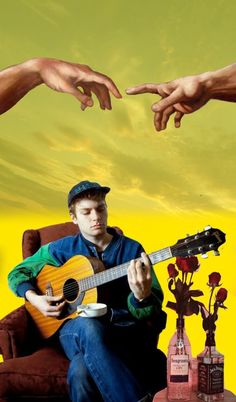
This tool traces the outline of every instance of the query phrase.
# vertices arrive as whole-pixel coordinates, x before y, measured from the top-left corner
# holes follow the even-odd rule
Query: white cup
[[[88,303],[90,304],[85,304],[77,306],[77,314],[82,316],[83,317],[92,317],[90,318],[102,316],[106,314],[107,312],[107,305],[102,303]]]

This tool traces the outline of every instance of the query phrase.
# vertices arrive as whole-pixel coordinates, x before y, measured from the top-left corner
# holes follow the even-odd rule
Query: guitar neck
[[[88,290],[109,282],[127,275],[127,269],[130,263],[128,262],[117,266],[103,271],[79,280],[79,285],[80,291],[86,291]],[[152,264],[153,265],[157,263],[168,259],[172,257],[171,247],[167,247],[152,253],[148,255]],[[140,260],[141,258],[135,259]]]

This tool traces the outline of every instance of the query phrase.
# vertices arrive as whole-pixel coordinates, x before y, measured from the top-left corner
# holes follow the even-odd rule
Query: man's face
[[[104,234],[106,234],[107,224],[107,206],[105,200],[99,200],[83,199],[78,201],[75,205],[75,212],[73,216],[72,214],[72,219],[74,223],[78,225],[82,234],[86,237],[90,239],[94,238],[99,237]]]

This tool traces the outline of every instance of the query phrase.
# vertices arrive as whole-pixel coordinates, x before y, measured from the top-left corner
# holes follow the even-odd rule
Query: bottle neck
[[[184,330],[184,320],[183,316],[178,316],[177,320],[176,321],[176,326],[177,330],[180,329]]]
[[[176,323],[177,337],[179,338],[183,338],[184,328],[184,320],[183,316],[178,316],[177,321],[176,319]]]
[[[176,321],[176,331],[177,335],[176,344],[176,352],[177,354],[181,354],[185,353],[184,336],[184,320],[182,316],[178,316],[177,320]]]
[[[213,331],[209,331],[205,334],[207,335],[206,337],[205,346],[208,347],[214,347],[216,346],[215,339],[215,335]]]

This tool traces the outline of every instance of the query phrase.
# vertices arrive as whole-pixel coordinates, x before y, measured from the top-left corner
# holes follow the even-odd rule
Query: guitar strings
[[[127,274],[127,269],[130,263],[128,262],[117,266],[89,276],[82,279],[78,281],[74,279],[74,282],[68,284],[64,284],[63,289],[52,289],[54,297],[63,293],[66,294],[67,298],[71,296],[75,295],[75,299],[79,293],[87,290],[92,289],[100,285],[119,278]],[[169,247],[158,251],[154,252],[149,255],[150,260],[153,264],[162,261],[171,257],[172,255]],[[139,257],[136,261],[141,260]]]
[[[72,283],[64,284],[63,288],[58,290],[54,289],[53,291],[53,295],[60,295],[62,292],[63,289],[66,294],[68,296],[74,295],[75,291],[78,293],[78,287],[80,292],[95,288],[101,284],[103,284],[126,275],[126,269],[129,265],[130,264],[126,263],[119,266],[105,270],[94,275],[91,275],[80,280],[79,281],[75,280]]]
[[[100,285],[119,278],[120,277],[126,275],[126,270],[130,262],[123,264],[116,267],[111,268],[95,274],[96,275],[91,275],[80,280],[79,281],[75,280],[76,284],[75,283],[69,284],[64,284],[63,288],[68,296],[75,294],[75,289],[79,289],[79,291],[86,291],[94,288]],[[153,265],[159,262],[173,257],[172,250],[175,251],[182,249],[184,242],[185,247],[192,243],[192,239],[185,238],[180,244],[178,243],[173,246],[165,248],[161,250],[149,254],[149,257]],[[59,295],[63,291],[54,289],[53,295]],[[212,236],[208,237],[208,242],[213,241]],[[202,239],[200,235],[198,241]],[[140,260],[141,258],[135,259]],[[78,295],[78,291],[76,290],[76,291]],[[122,272],[122,275],[119,273]]]

